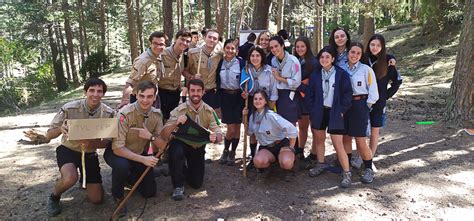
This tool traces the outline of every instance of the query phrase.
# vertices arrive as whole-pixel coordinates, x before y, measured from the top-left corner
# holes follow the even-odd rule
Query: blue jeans
[[[127,159],[114,154],[112,148],[107,148],[104,153],[104,158],[106,162],[112,169],[112,194],[114,198],[120,199],[124,197],[124,187],[128,181],[134,184],[142,174],[145,171],[146,167],[144,164]],[[156,192],[156,183],[154,179],[153,169],[150,169],[138,187],[138,191],[143,197],[147,198],[155,196]]]

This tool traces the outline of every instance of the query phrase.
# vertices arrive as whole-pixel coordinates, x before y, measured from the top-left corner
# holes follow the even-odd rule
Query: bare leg
[[[380,127],[371,127],[370,145],[370,146],[371,151],[373,155],[374,157],[378,146],[378,139],[379,135]]]
[[[315,140],[316,144],[316,151],[317,161],[320,163],[324,163],[325,161],[325,147],[326,131],[324,130],[317,130],[313,129],[313,135],[316,135],[312,138]]]
[[[68,163],[63,165],[60,169],[61,177],[55,184],[53,191],[54,196],[59,196],[74,185],[75,185],[78,179],[78,174],[76,166],[72,163]]]
[[[341,135],[331,134],[330,136],[335,150],[340,164],[342,168],[345,172],[348,172],[350,170],[349,161],[348,157],[344,149],[343,140],[343,135]]]
[[[271,164],[272,163],[276,161],[276,159],[274,155],[269,151],[265,149],[262,149],[257,152],[253,160],[254,164],[256,168],[266,168],[270,166]]]
[[[309,119],[309,115],[304,115],[298,120],[299,134],[299,138],[298,136],[299,142],[298,146],[301,148],[304,148],[307,140],[308,135]]]
[[[291,151],[288,147],[284,147],[280,150],[278,158],[279,162],[281,168],[285,170],[290,170],[293,168],[295,159],[295,155],[292,150]]]

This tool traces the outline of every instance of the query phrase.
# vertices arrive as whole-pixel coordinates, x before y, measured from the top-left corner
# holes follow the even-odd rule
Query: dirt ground
[[[186,197],[185,201],[175,202],[169,197],[172,190],[170,177],[156,176],[158,191],[157,196],[146,201],[137,193],[130,199],[128,219],[136,219],[144,208],[142,220],[191,220],[241,219],[264,220],[282,219],[287,220],[332,219],[343,220],[434,219],[469,220],[474,214],[474,137],[468,135],[457,126],[444,124],[441,120],[452,72],[442,76],[421,78],[409,76],[404,78],[404,83],[395,98],[389,102],[388,125],[381,130],[380,145],[374,161],[378,169],[373,184],[361,184],[356,170],[353,170],[353,186],[347,189],[338,188],[339,176],[328,172],[316,178],[310,178],[307,171],[297,171],[292,182],[284,182],[282,170],[274,168],[262,173],[249,172],[248,177],[243,178],[238,166],[221,165],[217,162],[223,145],[208,145],[206,157],[211,160],[206,166],[204,186],[197,191],[186,186]],[[21,132],[33,127],[44,131],[62,103],[54,102],[32,109],[21,115],[0,118],[0,220],[48,220],[45,210],[47,197],[59,175],[55,157],[55,149],[59,144],[59,137],[48,144],[38,145],[23,145],[16,141],[24,138]],[[102,150],[99,151],[105,195],[105,202],[101,205],[93,205],[87,201],[85,192],[77,185],[63,194],[61,202],[63,211],[55,220],[101,220],[108,219],[114,209],[111,193],[111,169],[102,159]],[[104,76],[110,88],[103,102],[114,106],[119,100],[121,83],[125,81],[126,73]],[[329,162],[334,156],[334,151],[328,138],[325,151]],[[399,66],[408,66],[414,61],[410,59],[399,59]],[[434,120],[435,125],[416,125],[415,121]],[[307,143],[307,152],[311,141],[311,135]],[[242,156],[240,144],[237,156]],[[450,53],[448,48],[440,53]]]

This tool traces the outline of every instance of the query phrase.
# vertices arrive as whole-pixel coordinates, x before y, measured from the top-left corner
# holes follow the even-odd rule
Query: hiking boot
[[[229,166],[233,166],[235,162],[235,155],[236,155],[235,151],[230,151],[228,154],[227,161],[227,165]]]
[[[61,213],[60,199],[55,199],[55,198],[52,193],[48,198],[47,205],[47,214],[52,217],[57,215]]]
[[[250,160],[250,161],[246,166],[247,171],[253,170],[256,169],[253,162],[253,159]]]
[[[320,163],[318,162],[313,168],[309,170],[309,176],[311,177],[315,177],[319,175],[325,171],[325,167],[326,168],[329,166],[325,163]]]
[[[229,153],[229,151],[228,150],[224,150],[219,160],[219,163],[222,164],[226,164],[228,159]]]
[[[304,157],[302,168],[302,169],[307,170],[311,169],[312,168],[317,164],[317,160],[314,155],[310,155],[312,154],[308,155],[305,159]]]
[[[123,205],[121,209],[117,212],[116,217],[118,218],[122,218],[126,216],[128,211],[128,209],[126,205]],[[115,208],[119,208],[118,207],[123,200],[125,198],[115,198],[114,196]]]
[[[350,171],[346,172],[342,172],[341,175],[342,178],[340,186],[343,188],[347,188],[351,186],[351,177],[352,175]]]
[[[360,155],[355,155],[355,157],[354,155],[350,161],[351,166],[357,169],[360,169],[362,165],[363,161]]]
[[[172,195],[172,199],[176,201],[180,201],[184,199],[184,186],[182,187],[176,187],[173,191]]]
[[[372,183],[374,178],[374,174],[375,175],[373,170],[369,168],[366,168],[363,173],[361,177],[361,182],[364,183],[369,184],[367,183]]]

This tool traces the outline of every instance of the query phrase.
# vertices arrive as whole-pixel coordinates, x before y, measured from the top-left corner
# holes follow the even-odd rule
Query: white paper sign
[[[68,139],[71,140],[98,139],[99,138],[116,138],[118,135],[118,120],[115,118],[101,118],[97,119],[75,119],[67,120],[68,128]]]

